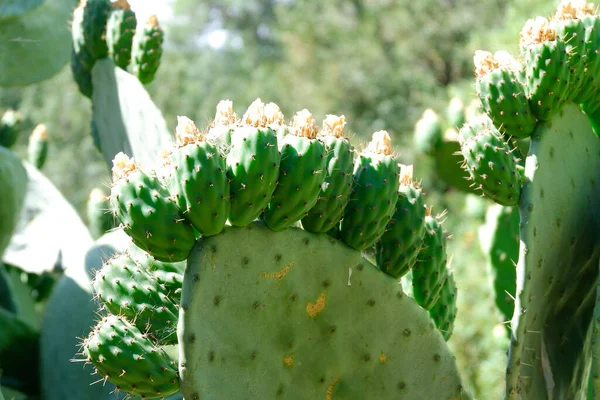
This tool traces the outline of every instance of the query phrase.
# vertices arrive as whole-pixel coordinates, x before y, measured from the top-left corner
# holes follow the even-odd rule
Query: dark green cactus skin
[[[583,47],[582,55],[587,71],[582,72],[582,82],[577,91],[575,91],[574,101],[578,104],[591,103],[585,108],[592,109],[597,109],[597,100],[595,99],[600,85],[600,80],[597,73],[600,72],[600,52],[597,51],[598,43],[600,43],[600,18],[593,16],[585,16],[582,20],[585,27],[585,43]]]
[[[262,211],[266,208],[277,185],[281,158],[278,148],[275,132],[269,128],[256,128],[249,126],[236,128],[231,138],[231,145],[227,160],[227,175],[230,180],[231,208],[229,215],[230,223],[235,226],[246,226],[259,216]]]
[[[108,47],[105,39],[107,22],[111,8],[111,2],[108,0],[87,0],[83,10],[83,17],[82,21],[83,37],[87,50],[95,60],[108,56]]]
[[[475,186],[479,188],[484,194],[499,204],[509,206],[515,205],[519,202],[521,177],[515,158],[509,145],[502,138],[496,129],[489,129],[479,133],[474,137],[462,143],[461,151],[465,161],[465,168],[469,173]]]
[[[557,114],[569,96],[569,85],[571,74],[568,65],[569,58],[565,44],[561,41],[551,41],[544,43],[531,45],[523,49],[523,55],[526,70],[525,71],[526,92],[532,112],[538,120],[547,121]]]
[[[165,290],[162,292],[168,296],[172,303],[179,305],[181,294],[181,290],[183,283],[183,276],[186,264],[185,262],[179,262],[171,263],[158,261],[141,250],[139,252],[144,254],[138,258],[133,257],[142,269],[146,270]],[[131,252],[131,247],[129,251]]]
[[[7,148],[11,148],[16,142],[23,128],[23,116],[17,111],[9,110],[5,112],[0,121],[0,146]]]
[[[326,136],[322,138],[327,157],[326,177],[315,205],[302,220],[302,225],[305,230],[316,233],[326,233],[339,223],[349,199],[352,186],[354,153],[353,148],[348,140],[344,138],[337,138],[334,136]]]
[[[486,223],[479,229],[479,240],[490,269],[495,295],[495,302],[505,321],[509,321],[513,317],[515,303],[514,298],[516,294],[516,267],[519,257],[519,214],[517,208],[494,205],[487,210]]]
[[[132,66],[133,72],[144,85],[152,82],[159,67],[163,50],[162,48],[164,37],[164,31],[156,24],[150,23],[146,23],[138,31],[134,37],[132,52]]]
[[[84,8],[80,6],[76,8],[73,14],[73,19],[71,27],[71,31],[73,43],[72,53],[72,69],[75,69],[73,65],[77,65],[80,68],[90,73],[94,64],[95,60],[94,56],[88,48],[86,44],[86,38],[84,30]]]
[[[138,169],[129,174],[126,178],[122,178],[113,185],[111,192],[111,206],[116,216],[123,226],[124,231],[132,238],[135,244],[150,254],[158,260],[174,262],[185,260],[194,245],[195,237],[191,226],[183,217],[180,211],[174,202],[168,199],[169,194],[156,177],[150,177]]]
[[[268,227],[275,231],[282,231],[299,221],[316,203],[323,183],[326,177],[325,169],[327,159],[324,146],[319,140],[289,134],[279,144],[281,156],[280,170],[278,180],[278,185],[273,194],[272,198],[264,212],[264,220]]]
[[[592,333],[591,343],[592,363],[589,375],[588,395],[587,399],[597,399],[600,395],[600,288],[596,288],[596,294],[593,315],[593,320],[590,329]]]
[[[518,138],[525,138],[530,136],[535,128],[536,120],[531,111],[525,92],[525,87],[519,80],[516,73],[512,70],[508,68],[502,69],[495,69],[476,81],[477,91],[485,111],[486,111],[494,123],[500,130],[504,134]]]
[[[178,332],[179,340],[181,391],[186,399],[327,399],[462,399],[470,397],[461,387],[454,360],[429,315],[402,291],[396,280],[384,274],[353,250],[327,235],[310,233],[294,228],[276,234],[258,221],[247,227],[226,227],[221,235],[200,239],[188,262],[184,283]]]
[[[123,316],[134,322],[136,326],[143,332],[148,332],[162,344],[171,344],[176,343],[176,327],[178,319],[178,307],[167,295],[167,290],[145,269],[139,265],[127,254],[121,254],[107,261],[96,275],[92,284],[95,292],[110,313]]]
[[[435,217],[429,216],[425,216],[425,233],[423,241],[422,248],[412,269],[412,279],[413,295],[417,303],[427,310],[429,310],[435,305],[439,298],[443,285],[446,280],[447,274],[446,263],[447,265],[446,240],[442,226]]]
[[[584,82],[584,78],[586,74],[587,62],[585,44],[585,25],[582,20],[575,19],[567,20],[555,21],[555,27],[558,40],[563,43],[564,48],[568,55],[568,66],[571,75],[566,100],[569,101],[573,100],[580,91],[581,86]]]
[[[378,267],[385,273],[398,279],[405,275],[415,263],[421,247],[425,233],[425,215],[426,211],[421,191],[412,184],[401,184],[394,214],[387,226],[385,232],[376,244],[376,257]]]
[[[203,141],[180,147],[174,150],[170,157],[170,161],[172,169],[169,177],[165,178],[170,192],[183,215],[198,231],[203,236],[217,235],[223,228],[228,218],[231,206],[230,195],[230,187],[227,176],[226,160],[217,150],[215,146],[208,142]]]
[[[131,9],[114,8],[111,12],[107,23],[106,36],[106,40],[110,55],[113,59],[116,65],[126,70],[131,60],[132,45],[137,23],[136,15]]]
[[[178,391],[179,387],[176,362],[169,357],[163,350],[157,347],[133,325],[121,316],[107,316],[98,324],[83,343],[83,354],[94,366],[99,374],[108,379],[116,385],[118,390],[145,398],[163,398]]]
[[[71,70],[75,81],[77,85],[80,92],[85,96],[91,99],[93,92],[93,87],[91,74],[90,70],[86,69],[84,64],[84,60],[81,56],[81,53],[78,54],[73,48],[71,62]]]
[[[340,227],[342,240],[349,246],[358,250],[362,250],[372,246],[383,233],[395,210],[396,202],[398,198],[399,180],[400,169],[396,160],[390,156],[371,153],[365,153],[358,156],[355,162],[352,192]]]
[[[437,328],[447,342],[450,339],[452,335],[454,327],[454,323],[457,313],[457,289],[453,274],[448,274],[443,284],[438,300],[435,304],[429,311],[431,317],[434,321]]]
[[[597,181],[600,168],[600,141],[591,130],[586,116],[573,104],[568,104],[551,122],[542,124],[534,132],[525,168],[525,179],[519,204],[520,218],[520,245],[517,280],[515,311],[511,324],[512,334],[507,373],[507,399],[585,398],[587,378],[582,372],[589,368],[591,353],[586,350],[591,340],[590,334],[586,334],[591,323],[598,277],[598,261],[600,257],[600,208],[600,186]],[[547,374],[551,371],[554,384],[551,394],[547,383]]]

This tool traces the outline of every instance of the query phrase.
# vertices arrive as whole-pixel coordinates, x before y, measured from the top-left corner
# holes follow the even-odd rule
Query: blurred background
[[[414,125],[428,107],[443,115],[451,97],[458,97],[466,105],[476,99],[472,59],[476,49],[517,51],[519,31],[527,19],[537,15],[548,16],[557,4],[551,0],[228,0],[129,0],[141,23],[155,13],[165,31],[165,50],[157,76],[147,89],[173,132],[178,114],[194,119],[199,127],[207,125],[214,115],[216,104],[222,99],[231,99],[239,116],[256,97],[279,104],[286,117],[303,108],[308,108],[319,122],[327,114],[344,114],[348,122],[347,129],[356,144],[365,143],[374,131],[385,129],[390,133],[401,162],[415,165],[415,172],[436,212],[449,210],[444,227],[451,236],[449,253],[459,289],[459,309],[454,336],[449,343],[455,353],[466,384],[477,398],[492,399],[502,397],[507,336],[503,321],[494,304],[486,263],[477,243],[477,229],[482,222],[485,206],[478,213],[468,195],[453,191],[437,180],[429,159],[416,153],[412,141]],[[41,83],[21,88],[0,88],[0,111],[11,108],[20,110],[32,130],[37,122],[46,123],[50,136],[50,154],[44,172],[86,220],[86,204],[91,188],[111,182],[109,172],[90,135],[91,102],[79,93],[67,64],[58,75]],[[23,155],[27,152],[27,135],[21,135],[14,151]]]

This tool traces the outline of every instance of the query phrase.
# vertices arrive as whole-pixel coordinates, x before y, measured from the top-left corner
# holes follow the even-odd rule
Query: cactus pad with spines
[[[119,390],[145,398],[163,398],[178,391],[179,387],[176,362],[141,333],[139,329],[122,317],[116,316],[109,316],[101,320],[83,343],[83,355],[87,361],[93,364],[98,374],[114,383]]]
[[[178,332],[179,337],[181,390],[186,399],[211,397],[227,399],[268,398],[394,399],[399,398],[470,398],[461,387],[454,359],[427,313],[402,291],[395,279],[386,275],[361,257],[360,253],[345,246],[327,235],[310,233],[294,228],[274,233],[258,221],[247,227],[226,227],[222,234],[199,241],[188,262],[184,283]]]
[[[113,185],[111,191],[111,207],[117,218],[123,226],[124,231],[133,239],[134,243],[157,259],[163,261],[181,261],[186,259],[194,244],[195,238],[191,225],[184,218],[181,211],[173,201],[169,199],[169,194],[156,177],[150,176],[141,171],[125,154],[121,153],[115,156],[113,172]]]
[[[206,140],[205,135],[201,134],[193,122],[185,117],[178,117],[177,136],[177,146],[168,157],[166,169],[170,169],[170,174],[164,178],[166,185],[183,215],[198,231],[203,237],[218,234],[226,223],[231,208],[229,182],[227,176],[226,160],[214,145]]]
[[[434,321],[437,328],[442,334],[442,335],[447,342],[452,335],[454,327],[454,323],[457,313],[457,289],[453,274],[450,273],[446,278],[441,289],[439,298],[433,307],[429,311],[431,317]]]
[[[178,307],[167,294],[166,288],[142,266],[137,264],[128,254],[124,253],[108,260],[97,273],[92,284],[95,292],[110,313],[123,316],[134,322],[141,331],[149,333],[161,343],[168,344],[177,343],[175,334],[178,317]]]
[[[132,68],[133,72],[143,84],[148,84],[153,80],[160,64],[163,48],[164,33],[158,22],[157,17],[153,14],[144,25],[138,29],[134,37],[132,51]]]
[[[113,8],[110,13],[107,24],[106,33],[106,40],[110,56],[112,57],[116,65],[126,70],[131,60],[132,45],[137,23],[136,14],[131,10],[127,0],[120,0],[113,3]]]
[[[79,7],[83,7],[83,13],[81,22],[82,26],[84,44],[88,52],[92,55],[93,59],[99,59],[108,56],[108,47],[106,43],[106,28],[107,22],[111,8],[111,0],[81,0]]]
[[[327,157],[326,177],[324,181],[316,204],[301,221],[304,229],[310,232],[321,233],[327,232],[339,223],[349,199],[352,187],[353,173],[353,148],[348,139],[343,137],[343,130],[346,123],[344,116],[328,115],[324,121],[320,137],[324,144]]]
[[[351,195],[342,220],[340,230],[342,240],[349,246],[358,250],[363,250],[373,245],[385,231],[386,226],[394,213],[396,202],[398,198],[400,167],[392,155],[390,135],[385,131],[374,132],[372,140],[367,147],[357,158],[355,162]]]
[[[401,166],[401,181],[398,200],[396,204],[395,212],[387,226],[385,232],[376,243],[376,257],[378,267],[387,274],[399,279],[406,274],[415,263],[420,250],[425,232],[425,222],[426,211],[421,190],[412,179],[412,166]]]
[[[270,108],[276,107],[278,110],[271,110],[264,105],[261,100],[259,99],[252,103],[243,117],[240,126],[236,127],[231,136],[231,143],[227,157],[227,176],[230,180],[231,206],[229,217],[230,223],[235,226],[245,226],[255,220],[267,206],[276,187],[279,174],[279,169],[281,158],[278,147],[276,133],[268,125],[277,122],[283,122],[283,116],[276,105],[272,104]],[[268,110],[274,112],[267,114]]]
[[[264,212],[264,222],[273,230],[280,231],[289,227],[301,219],[316,203],[323,183],[326,177],[326,159],[325,147],[320,141],[316,139],[317,129],[311,113],[306,109],[297,113],[294,117],[290,134],[286,135],[278,144],[281,154],[280,170],[278,180],[278,185],[274,192],[271,200]]]

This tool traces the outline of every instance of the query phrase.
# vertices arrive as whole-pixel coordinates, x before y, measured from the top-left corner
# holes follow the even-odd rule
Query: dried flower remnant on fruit
[[[337,138],[342,138],[344,133],[344,128],[346,124],[345,116],[327,115],[323,122],[322,135],[328,135],[333,136]]]
[[[129,174],[137,169],[136,165],[133,158],[129,158],[127,155],[121,152],[114,156],[113,162],[113,166],[112,170],[113,176],[113,180],[115,181],[122,178],[126,178]]]
[[[233,102],[230,100],[221,100],[218,104],[216,108],[216,113],[214,121],[214,126],[225,126],[234,125],[237,120],[237,116],[233,109]]]
[[[147,26],[150,26],[154,28],[158,28],[159,26],[158,20],[156,14],[152,14],[148,19],[146,23]]]
[[[475,54],[473,59],[475,68],[475,73],[477,78],[481,78],[490,72],[500,67],[500,65],[492,53],[487,51],[477,50]]]
[[[296,136],[302,137],[306,137],[312,139],[316,138],[317,133],[317,129],[314,118],[311,113],[307,109],[303,109],[295,114],[293,118],[291,132]]]
[[[524,26],[520,33],[520,45],[525,46],[534,45],[556,40],[556,31],[551,26],[547,18],[537,16],[535,19],[529,19]]]
[[[184,116],[177,116],[178,124],[176,128],[176,141],[178,146],[181,147],[198,142],[204,140],[204,135],[201,134],[196,126],[192,120]]]
[[[266,126],[284,126],[284,116],[280,109],[278,105],[272,102],[269,103],[264,106],[264,113],[266,120]]]
[[[117,0],[113,3],[112,4],[113,8],[123,9],[126,10],[130,9],[130,5],[128,1],[129,0]]]
[[[559,20],[567,20],[580,19],[587,15],[595,15],[595,8],[593,3],[588,3],[584,0],[562,0],[557,8],[557,12],[554,17],[554,19]]]
[[[46,140],[48,139],[47,126],[44,124],[38,124],[33,131],[31,135],[33,139]]]
[[[392,153],[391,139],[389,133],[383,130],[373,133],[371,141],[367,147],[366,152],[377,154],[386,155],[391,155]]]
[[[409,186],[413,186],[415,182],[413,180],[413,174],[414,170],[413,165],[407,165],[397,164],[400,168],[400,185],[405,187]]]
[[[265,127],[266,125],[265,104],[258,98],[252,102],[245,113],[242,118],[242,124],[254,127]]]

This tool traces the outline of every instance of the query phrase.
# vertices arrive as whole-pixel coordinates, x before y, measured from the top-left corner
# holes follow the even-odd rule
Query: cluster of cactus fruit
[[[387,131],[376,132],[367,147],[358,154],[344,135],[345,118],[328,114],[320,131],[308,109],[299,111],[288,125],[277,105],[255,100],[240,120],[229,101],[221,101],[209,130],[201,132],[189,118],[179,117],[174,147],[165,151],[152,170],[143,170],[122,152],[114,158],[110,207],[133,242],[129,251],[106,262],[92,284],[108,313],[84,342],[82,355],[95,366],[98,373],[128,393],[150,398],[168,395],[181,389],[187,399],[209,394],[225,398],[244,396],[244,389],[265,395],[283,393],[291,375],[306,379],[311,363],[321,364],[316,373],[324,373],[301,389],[305,395],[334,393],[341,398],[354,389],[390,397],[396,390],[415,390],[423,376],[408,375],[390,384],[353,383],[356,371],[340,366],[342,349],[351,337],[359,341],[372,334],[383,344],[376,365],[390,364],[378,372],[391,378],[408,366],[398,366],[410,351],[397,341],[397,331],[381,331],[368,326],[350,327],[348,318],[366,318],[338,309],[355,300],[390,316],[380,328],[408,324],[402,330],[408,336],[433,329],[438,332],[430,345],[438,351],[430,360],[436,367],[425,375],[435,380],[434,369],[444,371],[444,389],[463,396],[453,360],[443,342],[451,337],[456,311],[456,284],[446,265],[446,238],[439,219],[430,214],[417,183],[412,180],[412,167],[400,165],[393,154]],[[232,353],[230,363],[210,373],[200,373],[213,359],[213,351],[229,352],[212,335],[239,318],[237,333],[221,332],[229,337],[227,345],[247,346],[247,336],[270,336],[260,325],[261,318],[273,321],[269,328],[282,338],[254,338],[268,348],[292,333],[288,326],[300,326],[281,356],[281,372],[268,361],[283,349],[257,357],[257,372]],[[323,328],[331,336],[337,329],[347,336],[322,348],[331,360],[305,348]],[[397,282],[409,272],[413,298],[421,306],[394,304],[405,296]],[[241,303],[250,302],[249,310],[265,307],[271,297],[272,314],[252,321],[242,314]],[[234,390],[218,382],[229,374],[245,377],[242,386]],[[282,382],[251,382],[270,369]],[[179,368],[163,347],[179,343]],[[377,268],[362,258],[360,250],[375,249]],[[248,278],[238,277],[233,290],[227,281],[237,267]],[[372,370],[367,349],[360,369]],[[210,277],[206,256],[216,265],[216,274]],[[258,276],[263,278],[255,289],[244,286]],[[298,298],[298,308],[278,302]],[[396,313],[410,313],[410,322],[399,320]],[[200,292],[213,300],[201,299],[197,285],[208,285]],[[198,350],[199,342],[220,348]],[[214,314],[213,307],[219,307],[222,313]],[[199,321],[198,313],[207,315]],[[206,350],[206,357],[197,353]]]
[[[138,27],[135,13],[131,9],[127,0],[120,0],[113,2],[109,0],[81,0],[73,15],[72,28],[73,44],[71,64],[73,75],[81,93],[90,98],[93,92],[92,75],[92,69],[96,61],[109,56],[119,68],[126,69],[131,65],[131,71],[144,84],[150,83],[154,78],[160,63],[164,34],[158,23],[157,17],[153,15],[142,25]]]

